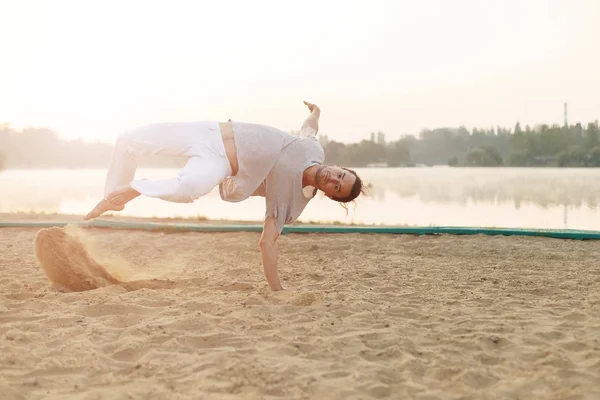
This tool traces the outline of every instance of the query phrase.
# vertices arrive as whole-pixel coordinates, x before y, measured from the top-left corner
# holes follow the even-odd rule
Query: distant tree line
[[[454,128],[441,128],[423,131],[417,136],[407,135],[395,141],[386,142],[384,133],[371,134],[370,140],[364,140],[358,143],[346,144],[328,140],[326,136],[322,138],[328,163],[357,167],[385,164],[389,166],[440,165],[489,167],[500,166],[533,167],[547,166],[564,167],[600,167],[600,132],[597,120],[584,128],[580,123],[572,126],[540,125],[533,128],[527,126],[523,130],[518,122],[513,129],[500,128],[481,129],[475,128],[470,131],[464,127]]]
[[[388,143],[383,132],[371,133],[370,138],[349,144],[329,140],[326,134],[319,136],[325,151],[326,163],[351,167],[386,166],[395,167],[425,165],[473,166],[482,167],[507,166],[527,167],[538,166],[577,167],[600,167],[600,132],[597,120],[584,127],[579,123],[573,126],[541,125],[531,128],[527,125],[523,130],[518,122],[513,129],[500,128],[481,129],[475,128],[470,131],[464,127],[423,130],[418,136],[406,135]],[[15,131],[6,124],[0,127],[0,168],[87,168],[106,167],[112,151],[112,145],[100,143],[87,143],[80,140],[65,141],[60,139],[57,133],[45,128],[33,128]],[[142,160],[141,166],[167,167],[184,165],[185,159],[168,159],[153,157]]]

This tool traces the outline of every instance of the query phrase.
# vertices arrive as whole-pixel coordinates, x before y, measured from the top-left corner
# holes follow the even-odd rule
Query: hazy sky
[[[588,123],[600,118],[600,0],[421,0],[362,1],[295,0],[252,1],[51,0],[0,0],[0,120],[15,126],[48,126],[65,138],[111,141],[124,129],[151,122],[185,120],[234,120],[264,123],[287,130],[298,129],[307,113],[301,100],[314,101],[322,107],[321,132],[338,141],[355,142],[368,137],[371,131],[385,131],[389,140],[427,128],[447,126],[487,127],[499,125],[512,128],[514,124],[563,123],[563,102],[569,102],[570,122]]]

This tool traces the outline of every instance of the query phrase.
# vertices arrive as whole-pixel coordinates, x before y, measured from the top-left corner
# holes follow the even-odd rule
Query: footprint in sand
[[[310,306],[318,303],[322,301],[323,297],[323,295],[319,293],[304,293],[297,296],[295,296],[291,303],[296,306]]]
[[[35,255],[38,262],[50,281],[59,291],[68,292],[78,292],[96,289],[112,285],[117,285],[128,291],[132,291],[144,288],[155,289],[171,288],[175,286],[175,282],[167,280],[141,280],[125,282],[110,272],[106,266],[100,264],[90,256],[84,243],[73,233],[68,232],[65,228],[52,227],[42,229],[36,233],[34,239]]]

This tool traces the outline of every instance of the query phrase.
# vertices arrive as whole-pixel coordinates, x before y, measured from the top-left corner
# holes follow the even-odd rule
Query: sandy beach
[[[258,245],[259,233],[169,233],[100,229],[83,230],[89,248],[124,280],[163,278],[176,282],[175,288],[126,291],[117,285],[78,293],[58,293],[36,262],[32,241],[39,228],[2,228],[0,234],[0,399],[488,399],[600,399],[600,246],[598,242],[526,237],[385,235],[381,234],[288,234],[278,239],[280,272],[286,291],[271,293],[264,278]]]

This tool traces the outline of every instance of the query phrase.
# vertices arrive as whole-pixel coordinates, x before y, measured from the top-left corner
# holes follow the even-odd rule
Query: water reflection
[[[544,208],[557,206],[586,207],[596,210],[600,193],[600,187],[596,184],[600,179],[600,169],[564,169],[502,168],[485,169],[481,168],[452,168],[437,167],[433,168],[361,170],[363,178],[374,186],[369,190],[374,198],[384,201],[387,188],[401,198],[408,198],[416,196],[424,203],[489,204],[510,204],[519,209],[523,203],[529,203]]]
[[[600,169],[537,169],[499,168],[489,169],[435,168],[385,169],[361,169],[357,171],[371,187],[368,196],[361,197],[356,206],[351,206],[349,214],[338,205],[320,194],[309,205],[301,217],[301,222],[358,223],[394,225],[494,226],[517,227],[597,229],[597,207],[600,190],[596,184],[600,179]],[[9,170],[0,173],[0,212],[32,211],[39,212],[85,214],[102,195],[105,170]],[[146,217],[186,217],[201,216],[213,219],[248,220],[262,220],[264,213],[264,198],[255,198],[239,203],[228,203],[220,200],[218,190],[214,191],[192,204],[178,204],[139,197],[121,214]],[[139,169],[136,177],[159,179],[175,176],[177,169]]]

